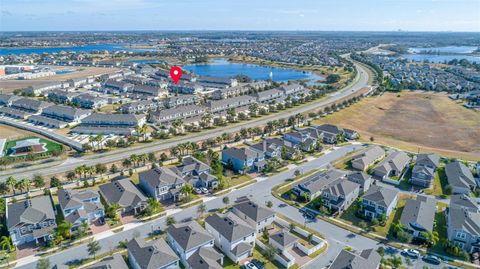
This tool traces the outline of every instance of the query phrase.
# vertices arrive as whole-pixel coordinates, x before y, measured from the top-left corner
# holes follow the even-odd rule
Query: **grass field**
[[[40,143],[45,143],[47,148],[48,152],[57,151],[55,150],[59,151],[62,150],[62,145],[59,144],[46,139],[40,138]],[[30,136],[29,137],[25,137],[18,139],[7,141],[5,145],[5,149],[4,149],[7,154],[9,150],[16,145],[16,142],[28,139],[35,139],[40,137]]]
[[[480,135],[480,113],[463,107],[448,98],[446,94],[438,93],[404,92],[400,93],[386,93],[378,97],[369,97],[347,108],[316,121],[313,123],[330,123],[337,124],[343,127],[355,129],[359,132],[363,141],[370,141],[370,137],[374,137],[374,142],[413,152],[432,152],[448,157],[470,160],[480,160],[480,145],[477,140]]]
[[[0,124],[0,139],[16,139],[32,135],[33,133],[20,129],[6,125],[2,124]]]

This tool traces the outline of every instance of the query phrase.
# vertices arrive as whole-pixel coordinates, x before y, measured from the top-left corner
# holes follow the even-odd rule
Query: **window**
[[[456,237],[460,239],[465,239],[466,238],[466,234],[464,233],[459,231],[458,233],[457,231]]]

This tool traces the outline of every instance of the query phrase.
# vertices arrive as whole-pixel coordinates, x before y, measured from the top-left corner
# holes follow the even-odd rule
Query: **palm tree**
[[[96,141],[95,137],[91,136],[89,136],[88,140],[91,144],[92,150],[95,151],[95,146],[94,142]]]
[[[21,183],[22,189],[26,189],[27,191],[27,193],[30,189],[31,185],[31,180],[27,178],[23,179],[22,178]]]
[[[122,165],[124,168],[128,168],[132,165],[132,161],[129,159],[124,159],[122,163]]]
[[[203,216],[207,209],[206,205],[203,203],[199,205],[197,209],[197,212],[200,218],[203,218]]]
[[[157,212],[160,207],[160,202],[153,198],[148,198],[147,201],[148,204],[147,211],[148,212],[151,214]]]
[[[175,218],[172,216],[168,216],[166,220],[167,227],[168,226],[175,224],[176,222]]]
[[[102,143],[101,143],[104,137],[103,134],[99,134],[93,139],[96,141],[99,148],[99,149],[103,149],[103,147]]]
[[[15,186],[17,182],[14,177],[10,176],[9,176],[6,181],[7,186],[11,189],[12,192],[15,192]]]
[[[202,123],[208,128],[211,124],[212,116],[208,111],[207,113],[203,114],[201,118]]]
[[[253,103],[249,105],[248,109],[252,116],[255,116],[258,110],[258,105],[257,103]]]
[[[79,166],[74,169],[74,173],[78,175],[81,178],[85,171],[85,166],[83,165],[81,166]]]
[[[72,224],[68,222],[64,221],[60,222],[62,223],[59,223],[56,229],[56,234],[59,235],[64,238],[70,238],[71,236],[71,232]]]
[[[131,162],[133,163],[135,167],[139,165],[138,164],[140,160],[139,156],[135,154],[132,154],[130,157]]]
[[[97,241],[92,241],[87,245],[88,249],[87,248],[88,252],[89,255],[93,255],[95,260],[96,254],[99,250],[100,252],[101,247]]]
[[[0,239],[0,247],[4,250],[9,252],[12,249],[12,245],[10,237],[6,236],[2,236]]]
[[[137,133],[143,137],[143,141],[146,141],[146,136],[148,128],[149,127],[145,124],[141,125],[143,126],[138,126],[136,129]]]
[[[188,198],[193,191],[193,189],[192,185],[188,184],[184,184],[180,190],[180,193],[184,195]]]

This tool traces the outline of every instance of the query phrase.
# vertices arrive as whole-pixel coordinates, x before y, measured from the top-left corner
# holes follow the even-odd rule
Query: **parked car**
[[[201,190],[202,193],[207,194],[208,194],[208,189],[204,187],[202,187]]]
[[[244,263],[244,268],[247,269],[260,269],[253,263],[248,261]]]
[[[256,259],[252,259],[251,262],[252,263],[259,269],[263,269],[265,268],[264,264],[260,261]]]
[[[201,194],[202,192],[200,188],[194,188],[195,193],[197,194]]]
[[[401,252],[404,254],[412,258],[416,258],[415,259],[420,257],[420,254],[418,250],[412,249],[405,249]]]
[[[439,257],[432,255],[427,255],[423,257],[422,260],[427,263],[431,263],[432,264],[437,265],[441,264],[441,259]]]

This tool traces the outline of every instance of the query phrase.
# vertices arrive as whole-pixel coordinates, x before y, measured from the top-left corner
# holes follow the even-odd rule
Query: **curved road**
[[[13,176],[18,180],[24,178],[30,178],[36,174],[47,176],[70,171],[81,165],[94,165],[98,163],[109,163],[125,159],[134,154],[141,154],[168,149],[184,141],[196,142],[216,137],[227,131],[230,132],[237,132],[243,128],[249,128],[265,124],[269,121],[277,120],[283,118],[287,118],[298,113],[304,113],[317,108],[331,104],[345,97],[347,97],[368,86],[369,74],[366,67],[354,61],[354,63],[357,73],[353,83],[341,90],[333,93],[326,97],[298,107],[293,108],[277,113],[265,116],[252,120],[235,124],[228,126],[228,130],[217,128],[199,133],[195,133],[162,141],[154,142],[124,149],[118,149],[111,152],[101,153],[77,158],[72,157],[64,161],[56,161],[33,166],[8,170],[0,172],[0,181],[4,180],[9,176]]]

